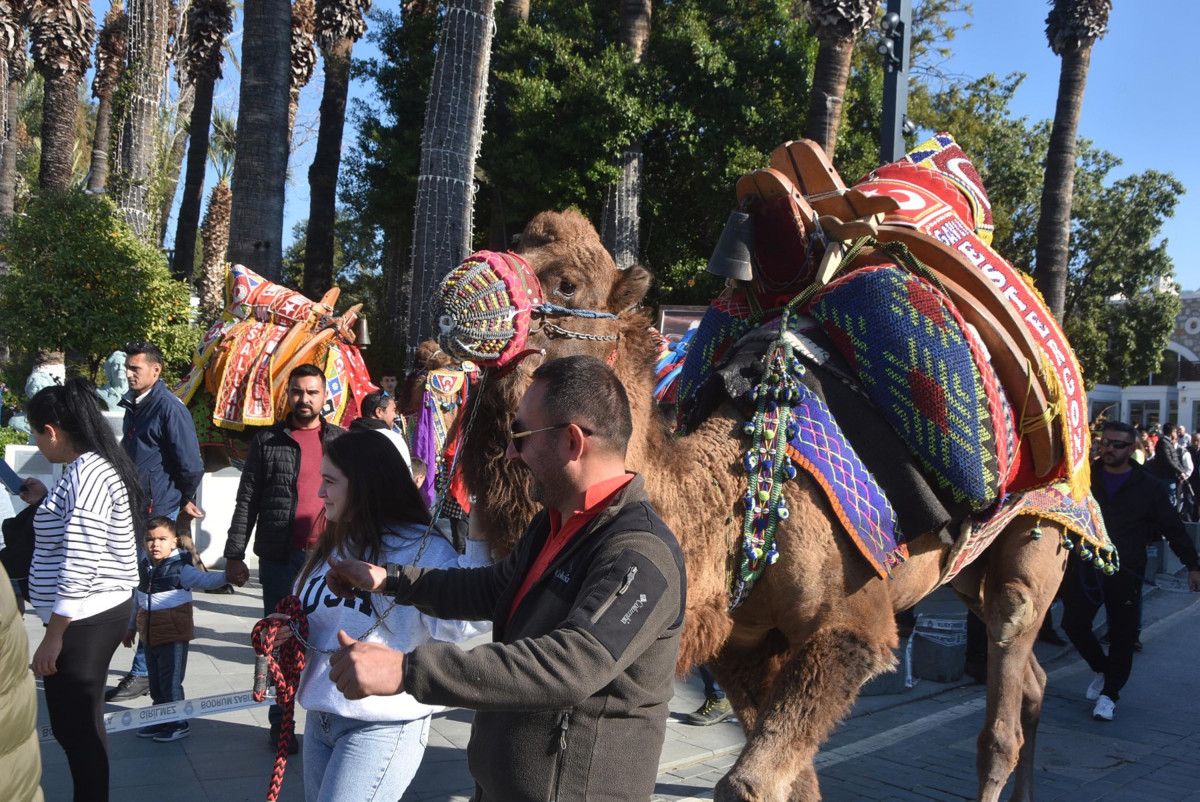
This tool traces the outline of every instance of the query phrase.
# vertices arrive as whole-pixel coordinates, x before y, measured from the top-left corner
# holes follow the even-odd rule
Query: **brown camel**
[[[643,475],[654,504],[682,543],[688,577],[688,607],[678,668],[682,673],[699,662],[711,662],[745,729],[747,743],[734,767],[716,788],[717,800],[784,800],[821,798],[813,758],[836,724],[847,714],[862,684],[893,666],[898,637],[893,614],[907,609],[936,588],[949,547],[933,532],[909,542],[910,558],[881,580],[846,537],[816,485],[801,474],[785,489],[791,515],[777,531],[780,556],[733,614],[728,610],[729,578],[742,527],[742,500],[745,490],[743,419],[728,403],[686,437],[673,437],[653,401],[653,365],[658,352],[648,315],[637,308],[649,288],[651,275],[640,266],[619,272],[589,222],[576,211],[538,214],[522,234],[519,251],[535,269],[547,301],[563,306],[617,313],[617,320],[563,318],[531,335],[530,347],[544,349],[502,377],[486,377],[466,416],[477,415],[463,451],[465,478],[478,497],[472,522],[502,548],[511,544],[533,512],[520,470],[502,458],[513,411],[533,369],[544,360],[585,352],[610,361],[628,391],[635,423],[627,464]],[[978,741],[979,800],[996,800],[1014,768],[1017,773],[1013,799],[1030,799],[1035,735],[1046,679],[1032,652],[1034,638],[1062,577],[1067,554],[1053,527],[1043,524],[1047,537],[1032,537],[1033,519],[1017,519],[976,561],[954,579],[951,585],[986,623],[989,639],[986,723]]]

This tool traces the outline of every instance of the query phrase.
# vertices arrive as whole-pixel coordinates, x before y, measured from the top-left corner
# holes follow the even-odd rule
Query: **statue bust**
[[[126,353],[119,350],[113,352],[106,360],[104,369],[106,378],[106,384],[97,390],[97,395],[106,404],[109,411],[117,411],[118,403],[129,389],[128,380],[125,371]]]
[[[65,383],[65,363],[54,361],[43,361],[36,363],[24,386],[24,393],[27,400],[33,397],[37,392],[46,387]],[[31,431],[25,415],[21,413],[13,416],[8,423],[10,427],[29,434]]]

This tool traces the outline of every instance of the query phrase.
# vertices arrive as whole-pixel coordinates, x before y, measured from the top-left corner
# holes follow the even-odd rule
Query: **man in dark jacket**
[[[142,513],[145,519],[161,516],[176,521],[177,530],[184,539],[184,547],[195,553],[190,537],[189,521],[203,517],[203,512],[194,501],[204,470],[198,439],[191,415],[181,400],[173,394],[161,378],[163,355],[156,345],[147,341],[126,344],[125,372],[130,388],[118,403],[124,410],[122,446],[136,467],[145,503]],[[130,672],[104,694],[107,701],[123,701],[149,694],[149,681],[143,643],[139,641]]]
[[[1137,601],[1147,562],[1146,547],[1158,537],[1165,537],[1187,570],[1190,590],[1200,592],[1200,560],[1167,493],[1167,487],[1130,458],[1137,435],[1132,426],[1112,420],[1103,425],[1100,458],[1092,467],[1092,492],[1100,506],[1106,529],[1120,557],[1120,570],[1108,577],[1071,552],[1063,587],[1063,628],[1078,651],[1096,674],[1087,691],[1087,699],[1095,702],[1093,717],[1099,720],[1112,721],[1119,692],[1131,674],[1134,645],[1137,635]],[[1110,643],[1107,656],[1092,631],[1092,622],[1101,604],[1105,605]]]
[[[1148,466],[1152,474],[1166,485],[1170,503],[1174,508],[1177,503],[1177,497],[1178,485],[1182,478],[1184,469],[1179,456],[1176,442],[1177,428],[1174,424],[1168,423],[1163,425],[1161,434],[1155,446],[1155,453]]]
[[[258,556],[264,615],[274,612],[279,601],[292,593],[293,585],[306,557],[306,550],[319,538],[325,523],[323,501],[318,494],[325,443],[344,433],[343,429],[327,422],[321,415],[326,399],[326,381],[322,371],[310,363],[296,367],[289,375],[287,394],[290,412],[286,419],[257,433],[251,441],[242,473],[224,552],[227,578],[236,584],[243,584],[250,576],[244,560],[250,534],[254,532],[254,553]],[[271,746],[277,744],[282,709],[273,704],[268,713],[272,725]]]
[[[331,678],[349,699],[406,691],[425,703],[476,709],[468,755],[478,800],[646,800],[652,794],[663,740],[684,609],[686,577],[677,540],[650,505],[642,479],[625,471],[624,457],[632,427],[626,391],[609,368],[593,357],[570,357],[539,367],[513,421],[508,457],[525,462],[534,478],[534,496],[545,505],[507,560],[482,570],[435,570],[344,561],[326,578],[334,592],[350,596],[355,588],[381,590],[427,614],[450,619],[492,619],[494,642],[466,652],[451,644],[430,643],[405,654],[340,635],[344,648],[331,657]]]

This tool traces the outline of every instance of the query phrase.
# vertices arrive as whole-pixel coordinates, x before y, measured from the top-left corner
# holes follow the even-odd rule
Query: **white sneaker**
[[[1100,695],[1093,710],[1093,716],[1094,720],[1112,721],[1115,713],[1115,703],[1111,698],[1106,695]]]
[[[1086,695],[1087,700],[1092,701],[1099,699],[1105,683],[1105,675],[1102,673],[1097,673],[1087,688]]]

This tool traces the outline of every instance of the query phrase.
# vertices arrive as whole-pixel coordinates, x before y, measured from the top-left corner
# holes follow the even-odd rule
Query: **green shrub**
[[[171,278],[164,253],[134,235],[109,199],[74,190],[64,193],[48,193],[31,200],[24,214],[14,218],[2,246],[11,271],[0,279],[0,333],[15,347],[25,349],[47,348],[78,354],[85,358],[93,378],[105,357],[128,341],[146,339],[161,345],[173,374],[186,365],[200,333],[189,325],[189,290],[186,284]]]
[[[6,446],[12,444],[21,445],[25,445],[29,443],[29,434],[7,426],[0,427],[0,458],[3,458],[4,450]]]

